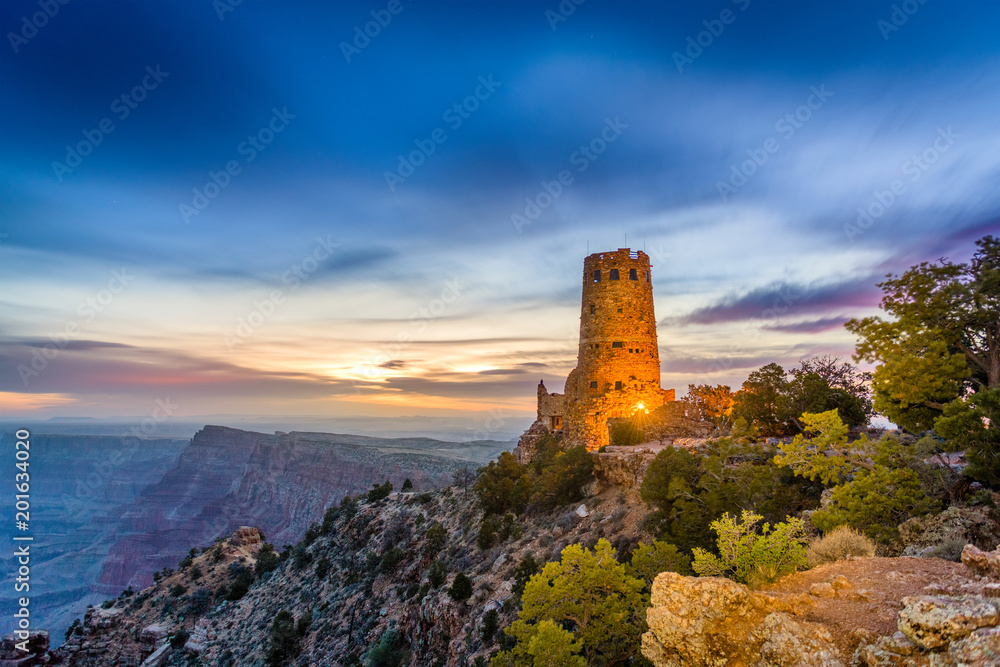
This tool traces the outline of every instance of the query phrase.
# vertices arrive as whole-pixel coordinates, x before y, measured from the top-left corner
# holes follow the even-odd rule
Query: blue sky
[[[180,413],[387,415],[532,408],[538,378],[557,389],[575,361],[582,259],[588,251],[643,246],[652,258],[664,385],[683,392],[689,382],[740,384],[750,370],[771,360],[788,365],[813,354],[851,354],[854,342],[841,325],[846,318],[874,313],[880,277],[923,260],[968,258],[976,238],[1000,229],[1000,5],[984,2],[764,2],[600,3],[544,2],[241,2],[69,2],[41,19],[45,1],[0,4],[0,277],[0,415],[143,415],[168,396]],[[878,214],[858,225],[859,208]],[[66,154],[83,144],[80,161]]]

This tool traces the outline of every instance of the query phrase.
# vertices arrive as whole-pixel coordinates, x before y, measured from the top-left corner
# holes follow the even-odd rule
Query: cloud
[[[831,317],[792,323],[768,325],[763,328],[772,331],[776,331],[788,333],[817,333],[839,328],[849,319],[844,317]]]
[[[731,294],[711,305],[697,309],[683,316],[665,319],[660,325],[672,326],[698,324],[710,325],[761,318],[768,319],[787,314],[820,313],[871,307],[878,304],[881,294],[870,279],[860,279],[841,283],[825,284],[812,283],[808,284],[778,281],[737,294]]]

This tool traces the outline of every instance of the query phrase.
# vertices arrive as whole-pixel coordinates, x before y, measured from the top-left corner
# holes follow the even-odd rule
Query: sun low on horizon
[[[879,313],[880,281],[923,261],[969,261],[978,238],[1000,231],[1000,10],[990,2],[925,3],[901,20],[890,3],[731,1],[671,3],[543,2],[380,2],[72,2],[47,15],[36,1],[16,0],[0,5],[0,282],[0,419],[145,416],[169,399],[176,415],[397,416],[534,415],[539,380],[556,393],[577,363],[585,257],[626,248],[649,255],[662,387],[683,396],[689,383],[738,386],[758,367],[824,355],[851,358],[855,343],[844,322]]]

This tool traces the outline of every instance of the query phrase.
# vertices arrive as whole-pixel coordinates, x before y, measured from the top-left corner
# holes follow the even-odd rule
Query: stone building
[[[549,433],[562,434],[564,446],[585,445],[591,451],[609,443],[608,419],[628,418],[638,411],[651,411],[674,399],[674,389],[665,390],[660,387],[660,372],[649,257],[643,252],[624,248],[616,251],[591,254],[584,259],[578,362],[567,378],[563,394],[548,393],[543,381],[538,384],[536,420],[521,438],[515,452],[521,461],[532,459],[537,441]]]

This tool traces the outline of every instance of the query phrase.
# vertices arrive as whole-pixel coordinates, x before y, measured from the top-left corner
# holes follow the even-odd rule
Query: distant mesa
[[[539,441],[550,434],[563,435],[563,446],[584,445],[590,451],[609,444],[609,420],[628,418],[639,412],[649,412],[675,399],[675,390],[660,387],[660,369],[649,257],[644,252],[621,248],[616,251],[590,254],[584,261],[578,363],[566,380],[564,394],[549,393],[543,381],[538,384],[536,420],[521,437],[515,452],[521,462],[530,460]]]

